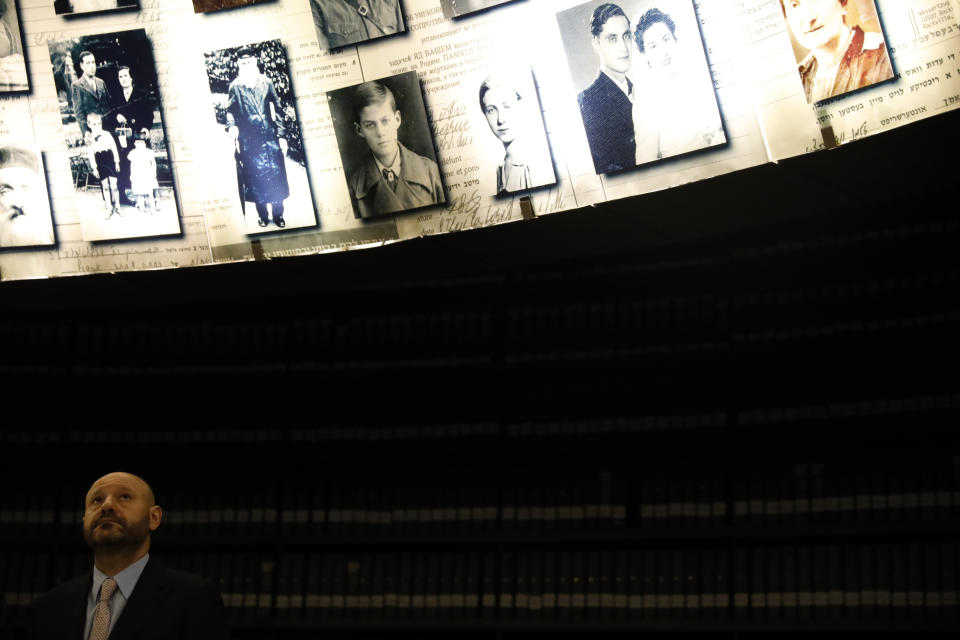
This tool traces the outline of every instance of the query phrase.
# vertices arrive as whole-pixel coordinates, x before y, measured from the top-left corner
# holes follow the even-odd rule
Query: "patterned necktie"
[[[396,175],[391,169],[383,168],[382,173],[383,177],[386,181],[391,190],[396,191]]]
[[[88,640],[107,640],[110,628],[111,616],[109,605],[111,599],[117,587],[116,581],[111,577],[107,577],[103,582],[101,587],[100,594],[94,613],[92,628]]]

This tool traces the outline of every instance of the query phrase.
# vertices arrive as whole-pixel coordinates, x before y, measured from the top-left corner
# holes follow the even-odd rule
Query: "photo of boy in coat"
[[[348,177],[348,185],[356,217],[363,218],[401,212],[447,202],[436,161],[418,153],[400,141],[401,127],[404,120],[393,91],[384,81],[363,83],[346,90],[352,105],[352,134],[364,142],[365,146]],[[415,71],[391,78],[395,84],[412,84],[417,90],[405,92],[408,98],[422,101]],[[352,145],[344,145],[341,138],[350,135],[345,126],[336,128],[342,153]],[[422,106],[423,122],[413,124],[410,130],[430,132]],[[416,140],[418,148],[432,150],[432,140]]]

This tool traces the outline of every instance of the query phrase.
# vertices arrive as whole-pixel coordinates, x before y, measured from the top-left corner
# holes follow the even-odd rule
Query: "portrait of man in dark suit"
[[[72,86],[72,99],[75,117],[82,133],[86,135],[90,130],[87,124],[87,114],[94,113],[104,117],[109,113],[112,106],[113,100],[105,82],[96,76],[97,64],[95,56],[91,51],[82,51],[79,56],[81,75]]]
[[[621,7],[612,3],[605,3],[598,6],[593,12],[590,24],[591,45],[599,60],[599,69],[595,81],[578,95],[578,102],[595,168],[598,173],[609,173],[635,166],[635,136],[632,114],[634,86],[626,74],[630,69],[632,58],[632,32],[629,20]]]
[[[182,639],[217,640],[229,638],[224,605],[213,583],[191,575],[166,568],[150,557],[151,534],[161,525],[163,513],[146,481],[131,473],[115,472],[103,476],[94,482],[86,494],[82,526],[84,539],[94,554],[92,570],[59,586],[35,599],[32,612],[32,638],[39,640],[78,638],[87,640],[154,640]]]

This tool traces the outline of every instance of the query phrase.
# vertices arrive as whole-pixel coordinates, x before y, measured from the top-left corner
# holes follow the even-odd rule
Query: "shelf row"
[[[215,580],[232,617],[325,618],[430,617],[520,619],[607,618],[728,618],[742,615],[779,620],[885,619],[957,616],[959,541],[929,543],[822,545],[642,549],[608,548],[487,552],[264,553],[238,552],[168,554],[151,560]],[[93,561],[89,553],[65,554],[0,554],[0,583],[8,606],[27,608],[35,596],[71,576],[88,571]]]

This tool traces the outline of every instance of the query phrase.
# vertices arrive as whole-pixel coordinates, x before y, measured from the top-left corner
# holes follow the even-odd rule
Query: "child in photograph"
[[[146,136],[141,133],[136,136],[133,149],[129,153],[131,192],[136,201],[136,206],[139,212],[160,210],[159,193],[159,187],[157,179],[157,168],[153,150],[148,148]]]
[[[368,145],[371,155],[361,167],[353,173],[348,182],[352,198],[356,201],[358,217],[363,218],[381,214],[398,212],[444,202],[445,198],[437,164],[433,160],[415,153],[399,142],[398,133],[402,118],[392,91],[379,82],[368,82],[357,86],[354,92],[355,131]]]
[[[107,220],[114,215],[121,215],[119,204],[119,197],[117,179],[120,169],[120,158],[115,142],[110,134],[102,129],[102,117],[96,113],[89,113],[86,118],[87,124],[90,131],[91,139],[88,151],[91,166],[94,174],[100,181],[101,191],[107,213]]]

